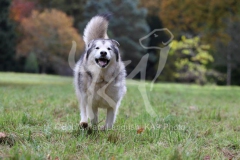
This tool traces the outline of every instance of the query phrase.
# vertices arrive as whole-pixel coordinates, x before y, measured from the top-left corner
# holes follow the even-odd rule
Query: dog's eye
[[[99,47],[96,47],[96,49],[99,49]]]
[[[109,50],[111,50],[111,48],[106,48]]]

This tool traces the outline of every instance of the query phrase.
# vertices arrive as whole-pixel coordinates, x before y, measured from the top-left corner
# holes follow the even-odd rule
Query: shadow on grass
[[[31,83],[27,82],[26,83],[22,82],[0,82],[0,87],[17,87],[21,88],[31,86],[42,86],[57,85],[66,85],[66,83],[33,83],[35,82]]]
[[[72,135],[76,138],[81,137],[86,137],[90,139],[96,139],[94,140],[100,139],[104,137],[106,137],[106,139],[108,142],[116,144],[116,143],[120,141],[121,138],[120,137],[118,132],[116,132],[109,130],[96,130],[90,127],[84,129],[80,127],[77,127],[79,128],[72,131]]]
[[[0,87],[24,87],[28,86],[43,85],[47,85],[45,84],[41,84],[39,83],[40,84],[35,83],[37,84],[31,83],[19,83],[5,82],[0,82]]]
[[[16,139],[15,141],[16,137],[12,135],[6,135],[8,136],[0,137],[0,145],[7,145],[11,147],[16,143]]]

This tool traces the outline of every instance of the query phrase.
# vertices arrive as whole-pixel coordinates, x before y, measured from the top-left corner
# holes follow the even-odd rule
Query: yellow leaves
[[[189,65],[189,60],[186,58],[182,58],[184,59],[180,59],[177,61],[175,63],[176,68],[179,69],[183,68],[185,66]]]
[[[183,49],[182,52],[184,54],[189,55],[191,53],[189,49]]]
[[[193,61],[197,61],[201,62],[201,63],[206,65],[207,64],[210,62],[213,62],[213,56],[211,55],[206,51],[204,51],[200,50],[200,51],[196,56],[191,58]]]
[[[190,56],[192,61],[199,62],[202,64],[206,65],[207,64],[214,61],[213,56],[210,54],[209,53],[210,45],[202,44],[200,43],[200,39],[199,37],[187,38],[185,36],[181,36],[181,41],[178,41],[174,40],[171,44],[171,46],[172,52],[176,54],[180,52],[181,54]],[[188,60],[186,59],[180,59],[182,60],[176,63],[177,67],[184,65],[182,64],[187,64]]]
[[[178,41],[174,40],[170,43],[170,45],[171,49],[176,50],[178,47]]]
[[[201,47],[203,50],[209,50],[210,49],[210,45],[206,45],[202,44]]]
[[[182,41],[186,41],[186,36],[181,36]]]
[[[174,75],[175,78],[185,81],[189,81],[194,80],[198,81],[200,79],[199,83],[204,81],[205,79],[205,75],[207,71],[207,69],[206,65],[214,60],[212,55],[209,52],[210,47],[209,45],[201,44],[200,38],[199,37],[187,38],[183,36],[181,41],[173,41],[170,52],[175,56],[177,57],[174,63],[175,67],[176,67],[177,71]]]

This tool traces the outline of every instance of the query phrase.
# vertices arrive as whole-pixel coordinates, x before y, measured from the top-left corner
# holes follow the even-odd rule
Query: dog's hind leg
[[[115,120],[116,114],[116,110],[112,108],[108,108],[107,111],[107,115],[106,122],[104,128],[105,129],[111,129],[113,126]]]
[[[91,121],[93,127],[96,127],[97,127],[98,123],[98,108],[97,107],[93,107],[93,111],[94,117]],[[96,129],[97,129],[98,128],[96,128]]]

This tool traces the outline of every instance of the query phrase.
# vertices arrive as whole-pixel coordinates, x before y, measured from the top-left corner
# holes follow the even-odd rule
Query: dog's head
[[[86,53],[86,57],[87,61],[91,61],[93,64],[93,62],[98,66],[101,68],[107,68],[111,63],[118,62],[119,60],[119,50],[118,48],[119,44],[117,41],[110,39],[95,39],[97,40],[93,40],[88,44]]]

